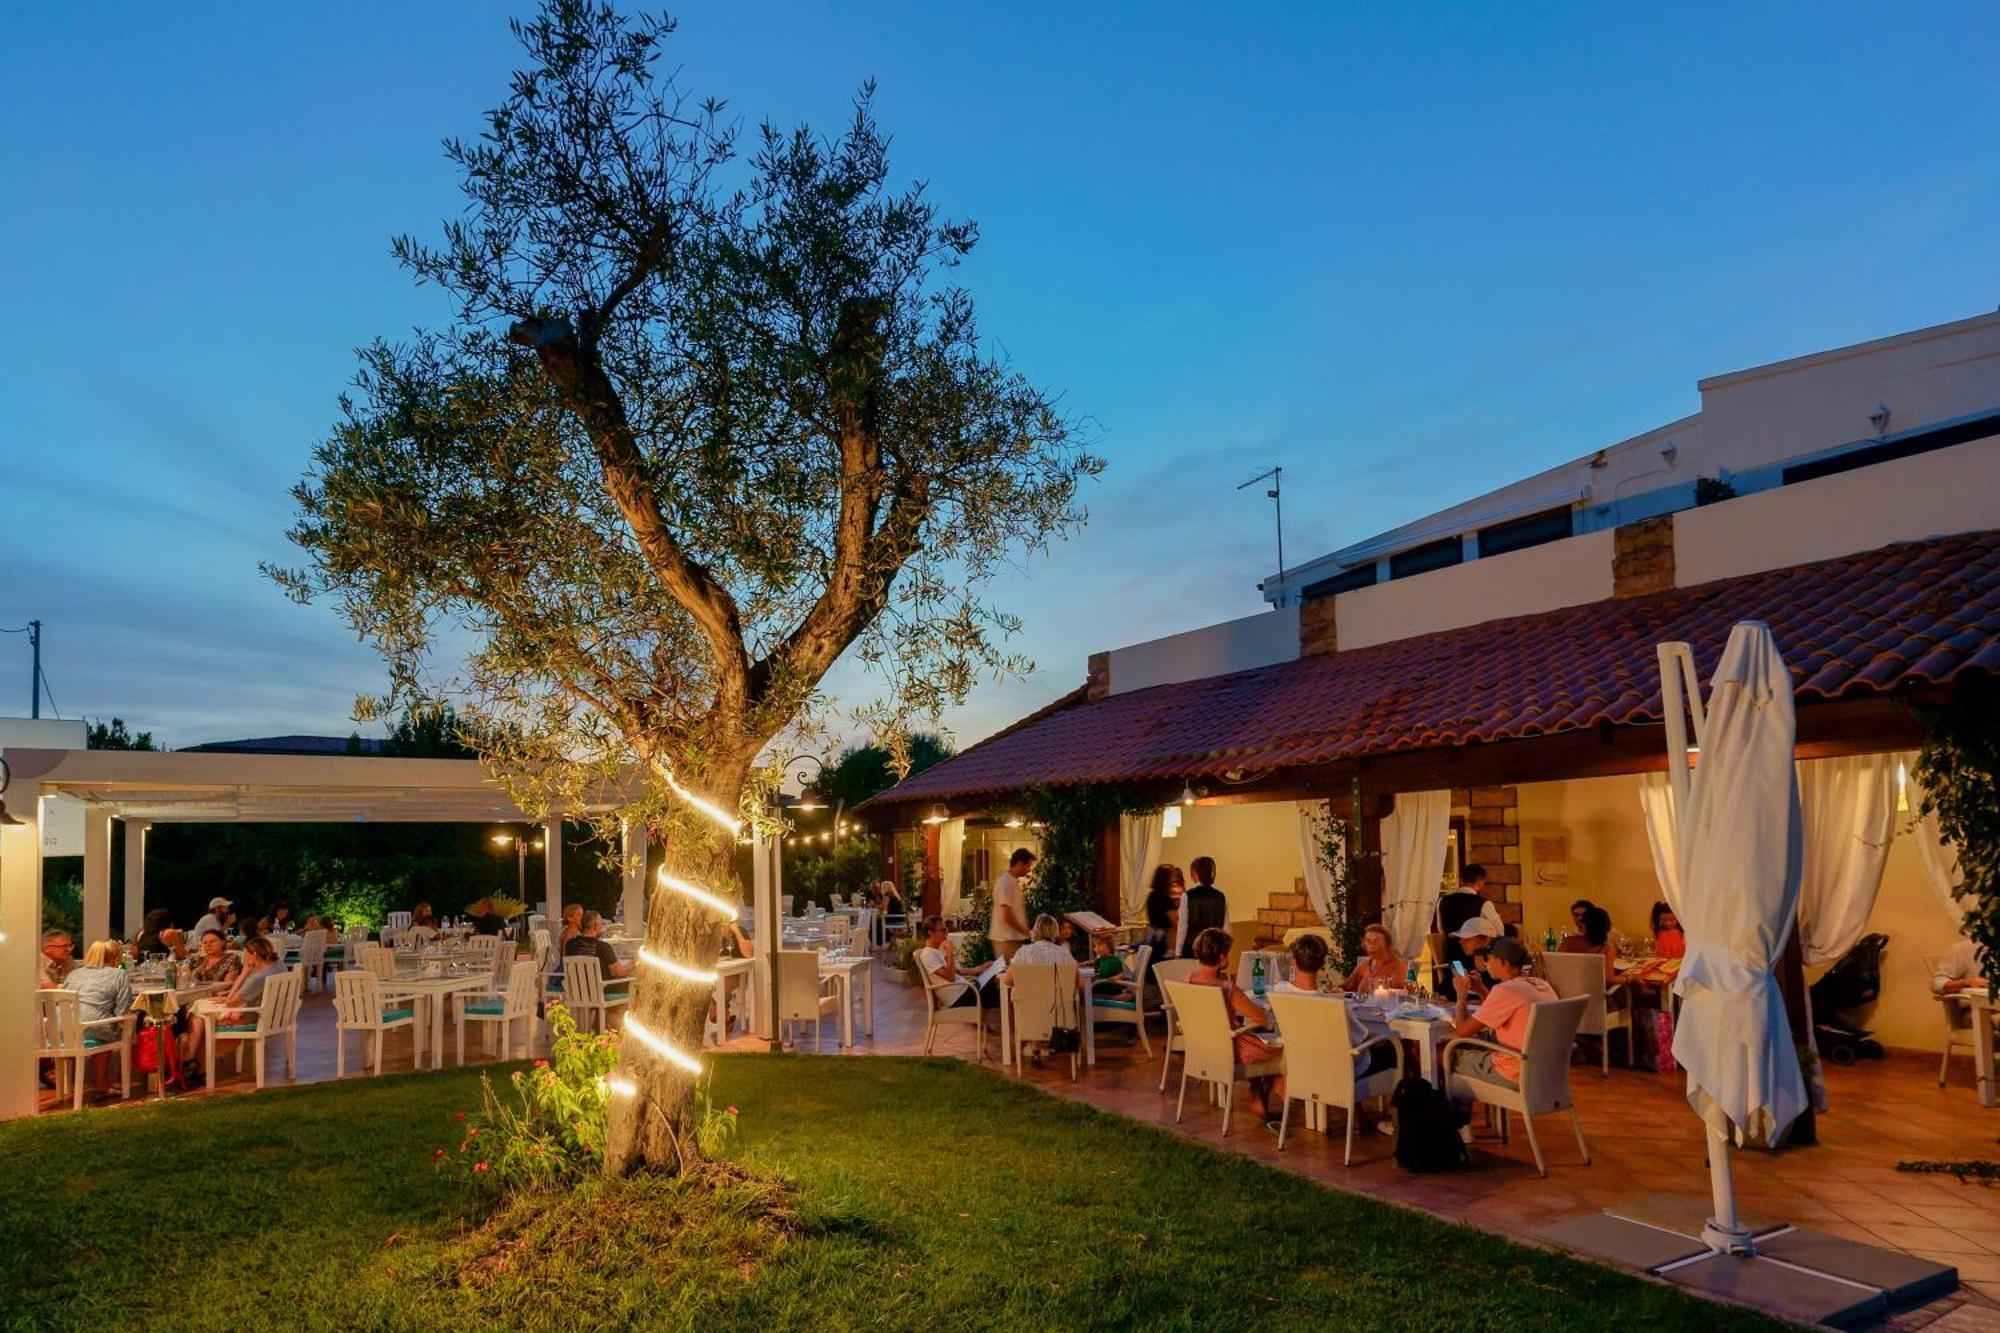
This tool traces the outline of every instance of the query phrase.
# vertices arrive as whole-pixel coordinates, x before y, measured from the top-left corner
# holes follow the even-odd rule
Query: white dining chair
[[[912,961],[923,985],[926,1004],[926,1030],[923,1050],[926,1055],[931,1054],[937,1029],[944,1025],[968,1025],[975,1033],[976,1060],[983,1061],[984,1009],[980,990],[969,981],[940,981],[913,956]],[[970,993],[973,1003],[962,1005],[953,1002],[963,993]]]
[[[510,950],[514,947],[511,937],[504,935],[473,935],[464,942],[467,952],[475,957],[490,962],[495,953],[505,950]]]
[[[1319,996],[1273,992],[1269,997],[1277,1025],[1284,1040],[1282,1060],[1285,1078],[1285,1092],[1278,1139],[1280,1152],[1285,1146],[1293,1100],[1307,1104],[1310,1121],[1331,1106],[1344,1110],[1346,1124],[1343,1166],[1351,1166],[1354,1129],[1361,1104],[1371,1098],[1390,1096],[1403,1075],[1403,1043],[1388,1036],[1373,1036],[1359,1044],[1354,1044],[1347,997],[1333,995]],[[1364,1052],[1384,1046],[1394,1053],[1394,1067],[1357,1077],[1357,1062]]]
[[[1186,982],[1165,982],[1162,988],[1171,998],[1184,1042],[1183,1065],[1176,1108],[1176,1124],[1182,1119],[1187,1084],[1190,1079],[1209,1084],[1219,1092],[1223,1111],[1222,1133],[1226,1138],[1233,1109],[1234,1087],[1238,1081],[1282,1073],[1283,1063],[1280,1057],[1248,1064],[1236,1060],[1234,1033],[1230,1024],[1227,999],[1219,986],[1204,986]]]
[[[407,929],[390,932],[389,939],[389,944],[392,949],[403,950],[414,948],[418,944],[419,938],[413,930]]]
[[[321,992],[325,989],[326,954],[328,939],[327,932],[320,929],[305,931],[299,938],[298,952],[299,956],[298,967],[309,986],[316,981]]]
[[[567,955],[563,959],[563,989],[558,998],[576,1020],[579,1030],[589,1032],[608,1032],[611,1013],[629,1004],[629,988],[622,984],[608,985],[595,955]]]
[[[411,911],[392,911],[387,914],[385,921],[385,931],[394,932],[410,929],[413,918]]]
[[[37,990],[39,1030],[38,1056],[51,1060],[55,1070],[58,1100],[67,1092],[73,1096],[73,1109],[83,1108],[88,1059],[116,1053],[121,1065],[121,1097],[130,1097],[132,1039],[137,1017],[136,1011],[100,1020],[83,1020],[80,997],[76,992],[60,990]]]
[[[462,1066],[465,1060],[465,1034],[468,1021],[497,1026],[499,1036],[499,1058],[504,1061],[512,1058],[512,1034],[516,1023],[522,1023],[522,1048],[525,1053],[532,1048],[539,995],[539,976],[526,965],[512,968],[504,991],[497,994],[457,992],[453,996],[457,1022],[457,1061]],[[483,1037],[490,1052],[492,1032],[490,1026]]]
[[[242,1070],[244,1048],[254,1044],[256,1085],[261,1090],[266,1084],[268,1042],[281,1038],[284,1043],[284,1069],[288,1080],[294,1076],[296,1057],[296,1023],[302,1000],[303,974],[298,969],[275,972],[265,980],[260,1006],[253,1008],[234,1007],[236,1013],[255,1016],[255,1022],[226,1024],[211,1021],[207,1027],[205,1068],[212,1087],[218,1076],[217,1052],[218,1042],[235,1042],[236,1068]]]
[[[1145,985],[1152,952],[1151,945],[1141,945],[1132,955],[1128,977],[1091,982],[1090,994],[1093,1020],[1097,1025],[1120,1024],[1134,1026],[1147,1059],[1151,1057],[1152,1051],[1146,1028],[1148,1013],[1144,1005]]]
[[[841,995],[837,978],[820,976],[820,953],[814,950],[782,950],[778,951],[779,965],[779,1020],[793,1027],[793,1045],[797,1045],[799,1032],[806,1021],[813,1024],[813,1051],[818,1051],[826,1016],[840,1013]]]
[[[1077,984],[1078,965],[1071,959],[1058,962],[1014,965],[1007,971],[1009,994],[1001,1002],[1011,1004],[1011,1057],[1016,1075],[1022,1074],[1022,1054],[1027,1046],[1048,1043],[1057,1028],[1077,1029],[1081,1046],[1082,1000]],[[1078,1078],[1081,1052],[1073,1050],[1069,1054],[1072,1083]]]
[[[1545,953],[1542,961],[1543,975],[1561,998],[1581,997],[1585,1002],[1577,1034],[1598,1037],[1601,1050],[1601,1076],[1608,1077],[1610,1066],[1610,1034],[1622,1031],[1626,1038],[1628,1068],[1634,1063],[1632,1012],[1629,1000],[1620,1008],[1609,1008],[1604,974],[1604,960],[1600,954],[1575,954]]]
[[[1183,983],[1199,965],[1198,960],[1173,958],[1153,964],[1152,971],[1161,997],[1162,1011],[1166,1020],[1166,1035],[1163,1045],[1162,1069],[1158,1089],[1163,1092],[1167,1086],[1173,1054],[1185,1051],[1185,1041],[1179,1029],[1167,982]]]
[[[1441,1068],[1446,1071],[1446,1092],[1454,1099],[1481,1102],[1499,1111],[1501,1141],[1508,1139],[1508,1111],[1519,1113],[1527,1132],[1537,1169],[1545,1179],[1548,1173],[1534,1128],[1533,1116],[1568,1109],[1584,1165],[1591,1163],[1588,1148],[1576,1110],[1570,1076],[1570,1058],[1577,1030],[1589,1002],[1587,996],[1574,996],[1532,1005],[1521,1051],[1515,1052],[1495,1042],[1474,1038],[1456,1038],[1446,1043],[1440,1056]],[[1463,1050],[1484,1050],[1515,1056],[1521,1064],[1516,1084],[1472,1076],[1453,1067],[1456,1055]]]
[[[828,948],[845,952],[852,944],[854,932],[854,917],[844,914],[828,914],[823,921]]]
[[[343,1077],[347,1035],[351,1032],[363,1033],[366,1056],[363,1068],[372,1068],[374,1075],[381,1075],[386,1033],[399,1028],[410,1028],[415,1042],[417,1021],[414,1003],[407,997],[392,997],[377,974],[368,970],[353,970],[336,973],[334,1002],[336,1046],[336,1077]]]
[[[1937,1000],[1944,1029],[1944,1037],[1937,1085],[1943,1087],[1947,1085],[1952,1052],[1956,1049],[1963,1049],[1977,1059],[1970,1004],[1957,995],[1946,995],[1939,991],[1937,982],[1933,980],[1933,994]],[[1921,955],[1921,962],[1926,975],[1935,979],[1942,964],[1941,954]]]

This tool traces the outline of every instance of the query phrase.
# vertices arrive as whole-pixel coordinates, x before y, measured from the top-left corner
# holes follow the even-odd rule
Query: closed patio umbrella
[[[1686,933],[1687,954],[1674,989],[1682,1002],[1672,1052],[1687,1074],[1689,1103],[1707,1125],[1715,1211],[1702,1237],[1717,1252],[1750,1252],[1749,1236],[1736,1219],[1728,1142],[1773,1142],[1808,1104],[1774,969],[1797,919],[1803,844],[1795,761],[1796,730],[1791,680],[1766,624],[1744,621],[1734,627],[1711,681],[1705,719],[1698,694],[1693,699],[1701,751],[1690,780],[1679,715],[1684,645],[1662,645],[1663,693],[1669,720],[1669,766],[1682,816],[1678,820],[1679,914]]]

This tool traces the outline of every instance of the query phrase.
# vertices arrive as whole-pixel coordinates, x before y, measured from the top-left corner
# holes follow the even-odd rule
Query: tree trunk
[[[615,1095],[610,1099],[606,1164],[611,1174],[622,1175],[644,1168],[677,1174],[699,1159],[695,1094],[699,1078],[629,1035],[622,1038],[616,1077],[622,1076],[637,1088],[636,1095]],[[699,1057],[714,989],[641,964],[635,968],[628,1017],[682,1052]],[[714,965],[727,924],[713,909],[660,884],[656,878],[647,884],[646,948],[660,956],[704,971]],[[662,869],[726,899],[741,900],[734,867],[734,839],[729,832],[704,820],[698,831],[668,839]],[[726,809],[735,809],[749,763],[704,775],[705,782],[688,784]]]

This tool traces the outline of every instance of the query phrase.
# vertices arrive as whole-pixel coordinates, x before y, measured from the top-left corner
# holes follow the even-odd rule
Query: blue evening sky
[[[1079,682],[1087,652],[1259,610],[1255,581],[1274,566],[1268,502],[1234,485],[1275,462],[1286,466],[1288,555],[1305,558],[1692,410],[1696,377],[1986,311],[2000,303],[2000,158],[1995,152],[2000,23],[1989,3],[1862,7],[1817,1],[1780,6],[693,4],[679,10],[685,86],[726,97],[741,117],[838,126],[856,84],[873,75],[899,166],[986,238],[965,271],[993,345],[1095,422],[1111,469],[1090,494],[1090,529],[998,588],[1042,669],[1029,681],[982,689],[951,721],[965,743]],[[354,695],[379,687],[381,669],[324,608],[292,607],[256,572],[259,558],[287,559],[288,488],[329,421],[359,343],[442,317],[387,256],[392,233],[429,234],[458,204],[438,140],[475,131],[515,60],[499,6],[477,3],[286,5],[17,5],[0,27],[0,250],[6,305],[0,328],[0,627],[42,618],[54,699],[65,715],[121,716],[172,744],[285,731],[345,733]],[[0,714],[24,711],[28,669],[23,639],[0,635]]]

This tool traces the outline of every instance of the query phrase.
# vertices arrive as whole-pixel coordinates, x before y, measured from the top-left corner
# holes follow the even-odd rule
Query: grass
[[[696,1181],[603,1181],[559,1199],[523,1199],[490,1215],[430,1167],[431,1151],[455,1140],[452,1112],[477,1102],[477,1073],[420,1074],[0,1124],[0,1327],[271,1325],[308,1328],[663,1327],[1276,1327],[1279,1323],[1454,1330],[1638,1327],[1771,1328],[1770,1321],[1615,1272],[1311,1183],[948,1060],[720,1057],[714,1096],[744,1113],[725,1166]]]

